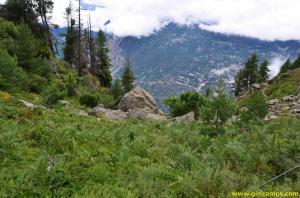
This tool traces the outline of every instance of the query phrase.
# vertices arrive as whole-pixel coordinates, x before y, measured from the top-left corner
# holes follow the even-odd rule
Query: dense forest
[[[57,59],[57,42],[51,31],[58,26],[51,23],[53,0],[8,0],[0,7],[0,197],[212,197],[232,197],[231,193],[239,191],[268,191],[297,192],[300,188],[300,171],[296,169],[261,187],[267,181],[299,165],[300,159],[300,56],[295,60],[288,59],[282,66],[278,75],[271,80],[269,76],[269,60],[259,60],[259,55],[255,53],[246,61],[244,66],[237,74],[235,80],[235,89],[228,92],[221,78],[215,86],[199,92],[188,92],[165,99],[165,105],[170,109],[168,114],[154,109],[155,119],[151,119],[143,114],[119,120],[104,116],[112,112],[123,113],[129,116],[131,112],[123,112],[120,104],[133,92],[137,90],[136,80],[130,59],[126,61],[122,77],[114,80],[110,72],[111,63],[108,55],[109,49],[105,32],[99,29],[96,36],[92,33],[91,19],[86,28],[82,23],[80,0],[77,5],[70,4],[65,10],[67,29],[65,36],[63,60]],[[188,113],[193,113],[192,120],[183,120]],[[151,97],[146,94],[145,98],[153,105]],[[273,110],[274,105],[283,111]],[[94,115],[94,110],[102,111]],[[138,98],[135,102],[141,104]]]

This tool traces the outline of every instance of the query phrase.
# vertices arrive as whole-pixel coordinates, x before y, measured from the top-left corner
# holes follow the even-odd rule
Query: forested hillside
[[[294,61],[288,61],[283,65],[280,74],[270,81],[268,77],[268,60],[259,60],[259,55],[253,53],[235,78],[235,93],[229,94],[222,79],[202,93],[195,91],[168,98],[164,101],[171,114],[161,112],[153,97],[145,90],[135,84],[136,78],[133,71],[131,61],[128,59],[120,79],[112,79],[110,71],[111,64],[108,54],[109,49],[104,31],[100,30],[96,36],[91,34],[91,27],[82,27],[74,13],[74,5],[70,5],[66,10],[68,30],[65,36],[64,60],[56,60],[55,38],[51,33],[54,26],[49,20],[54,3],[50,0],[19,1],[9,0],[0,7],[0,187],[0,197],[203,197],[207,198],[232,197],[232,192],[241,191],[257,192],[266,191],[297,192],[300,188],[300,173],[298,168],[300,161],[300,74],[300,57]],[[292,171],[262,186],[265,182],[290,169]],[[274,106],[286,111],[282,112],[273,111]]]

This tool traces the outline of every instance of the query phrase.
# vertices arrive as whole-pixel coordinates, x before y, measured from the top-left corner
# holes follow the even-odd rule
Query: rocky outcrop
[[[290,95],[291,96],[286,96],[280,99],[274,99],[267,102],[269,111],[269,113],[266,118],[266,120],[271,120],[276,119],[282,116],[290,116],[294,118],[299,117],[300,117],[300,93],[298,96]]]
[[[139,87],[137,87],[133,89],[123,97],[118,105],[118,109],[120,109],[123,111],[128,112],[134,109],[141,109],[145,112],[154,114],[158,114],[159,113],[159,109],[153,97],[147,92],[143,89]]]
[[[99,105],[88,112],[89,115],[94,116],[102,116],[112,120],[121,120],[133,118],[133,119],[154,120],[162,121],[167,120],[167,117],[160,112],[153,97],[147,92],[143,88],[137,87],[132,90],[123,97],[120,102],[117,110],[106,109],[103,105]]]
[[[176,123],[186,123],[191,122],[195,120],[195,116],[194,112],[191,112],[187,114],[179,117],[174,118],[173,121]]]

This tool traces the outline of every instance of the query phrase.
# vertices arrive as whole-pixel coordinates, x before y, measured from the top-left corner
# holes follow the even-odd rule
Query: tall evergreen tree
[[[65,35],[65,45],[63,50],[64,54],[64,60],[71,64],[72,65],[76,64],[76,57],[75,59],[76,48],[77,32],[75,26],[75,19],[73,19],[73,10],[71,0],[69,4],[65,11],[65,15],[67,20],[67,31]]]
[[[42,23],[42,29],[41,31],[43,35],[44,33],[43,37],[48,41],[49,48],[53,54],[54,53],[55,53],[52,39],[51,27],[50,29],[49,21],[51,18],[51,14],[53,10],[54,4],[52,0],[35,0],[36,2],[36,10]]]
[[[292,63],[291,65],[290,59],[287,59],[286,61],[282,66],[280,70],[280,74],[285,73],[291,69]]]
[[[75,45],[77,36],[76,34],[75,25],[75,21],[74,19],[70,19],[70,24],[68,28],[67,27],[67,32],[65,36],[65,40],[64,55],[64,60],[70,63],[71,64],[75,64]]]
[[[111,93],[117,101],[121,99],[121,98],[124,94],[124,89],[123,89],[121,80],[117,78],[113,83],[110,92],[111,90]]]
[[[269,78],[270,77],[269,73],[270,71],[268,67],[269,66],[269,62],[270,61],[266,60],[260,65],[259,71],[260,77],[260,82],[266,82]]]
[[[241,69],[237,74],[235,77],[235,87],[234,92],[235,96],[239,96],[248,86],[247,83],[247,79],[245,74],[245,70],[243,69]]]
[[[102,86],[108,88],[111,86],[112,78],[110,70],[111,65],[108,53],[109,53],[109,48],[108,50],[107,42],[105,34],[102,30],[99,30],[97,37],[97,51],[96,55],[97,61],[98,77]]]
[[[250,58],[249,58],[245,64],[245,70],[247,78],[248,84],[247,82],[247,87],[253,85],[253,84],[258,82],[259,78],[258,67],[258,57],[256,53],[253,53]]]
[[[4,18],[17,24],[25,23],[28,26],[35,37],[46,40],[48,42],[44,42],[46,46],[41,46],[42,51],[47,51],[43,49],[48,47],[54,54],[54,49],[52,39],[52,35],[50,30],[49,19],[51,18],[51,14],[53,9],[53,0],[7,0],[5,4],[1,5],[0,10],[0,16]]]
[[[300,53],[297,59],[296,59],[292,66],[292,69],[300,68]]]
[[[36,6],[34,0],[7,0],[2,6],[1,4],[0,16],[6,19],[6,20],[14,22],[15,24],[19,24],[24,23],[28,25],[33,33],[37,36],[38,36],[39,31],[40,27],[39,22],[38,15],[35,10]]]
[[[135,80],[135,77],[133,72],[131,63],[129,59],[127,59],[125,66],[124,72],[122,78],[122,84],[125,92],[129,92],[130,91],[134,88],[134,84],[133,84]]]

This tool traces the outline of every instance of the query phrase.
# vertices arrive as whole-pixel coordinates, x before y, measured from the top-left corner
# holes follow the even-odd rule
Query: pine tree
[[[292,69],[300,68],[300,53],[297,59],[296,59],[292,66]]]
[[[67,32],[65,36],[65,40],[64,55],[64,60],[70,63],[71,64],[75,64],[75,51],[76,35],[75,24],[75,20],[71,18],[70,19],[70,24],[68,25]]]
[[[83,66],[84,68],[82,61],[82,52],[81,47],[82,49],[81,42],[81,0],[78,0],[78,38],[77,36],[78,42],[78,51],[77,49],[78,57],[78,75],[81,76],[83,75]]]
[[[124,94],[124,89],[123,89],[121,80],[117,78],[113,83],[111,89],[111,93],[117,101],[121,99],[121,98]]]
[[[267,60],[265,60],[260,66],[259,72],[260,76],[260,81],[262,82],[266,82],[269,78],[270,77],[269,73],[270,71],[268,67],[269,65],[269,61]]]
[[[245,64],[245,70],[247,78],[248,83],[247,84],[247,88],[255,83],[257,83],[259,79],[258,66],[258,57],[256,53],[253,53],[251,57],[249,58]]]
[[[134,88],[134,84],[133,84],[135,80],[135,77],[133,72],[131,63],[129,59],[127,59],[125,66],[124,72],[122,78],[122,84],[125,91],[125,92],[129,92],[130,91]]]
[[[54,50],[50,25],[49,22],[53,8],[53,0],[7,0],[5,4],[1,5],[0,10],[0,16],[6,19],[15,23],[16,24],[20,24],[24,23],[28,26],[35,37],[46,40],[45,46],[41,47],[43,51],[47,51],[42,48],[49,48],[54,54]]]
[[[51,27],[50,29],[49,21],[51,18],[51,16],[48,16],[52,13],[54,5],[54,4],[52,0],[35,0],[36,2],[36,10],[42,22],[42,27],[41,34],[43,34],[43,38],[45,38],[48,42],[49,49],[50,49],[52,53],[55,53],[52,39]]]
[[[282,66],[280,70],[280,74],[285,73],[291,69],[292,63],[291,65],[290,59],[287,59],[286,61]]]
[[[102,30],[99,30],[97,37],[97,50],[96,57],[97,61],[98,77],[102,86],[108,88],[110,88],[112,80],[112,78],[110,70],[111,65],[108,53],[109,53],[109,48],[108,50],[107,42],[105,34]]]
[[[245,70],[243,69],[241,69],[237,74],[235,77],[235,87],[234,92],[235,96],[239,96],[247,87],[248,86],[247,83],[247,79],[245,74]]]

